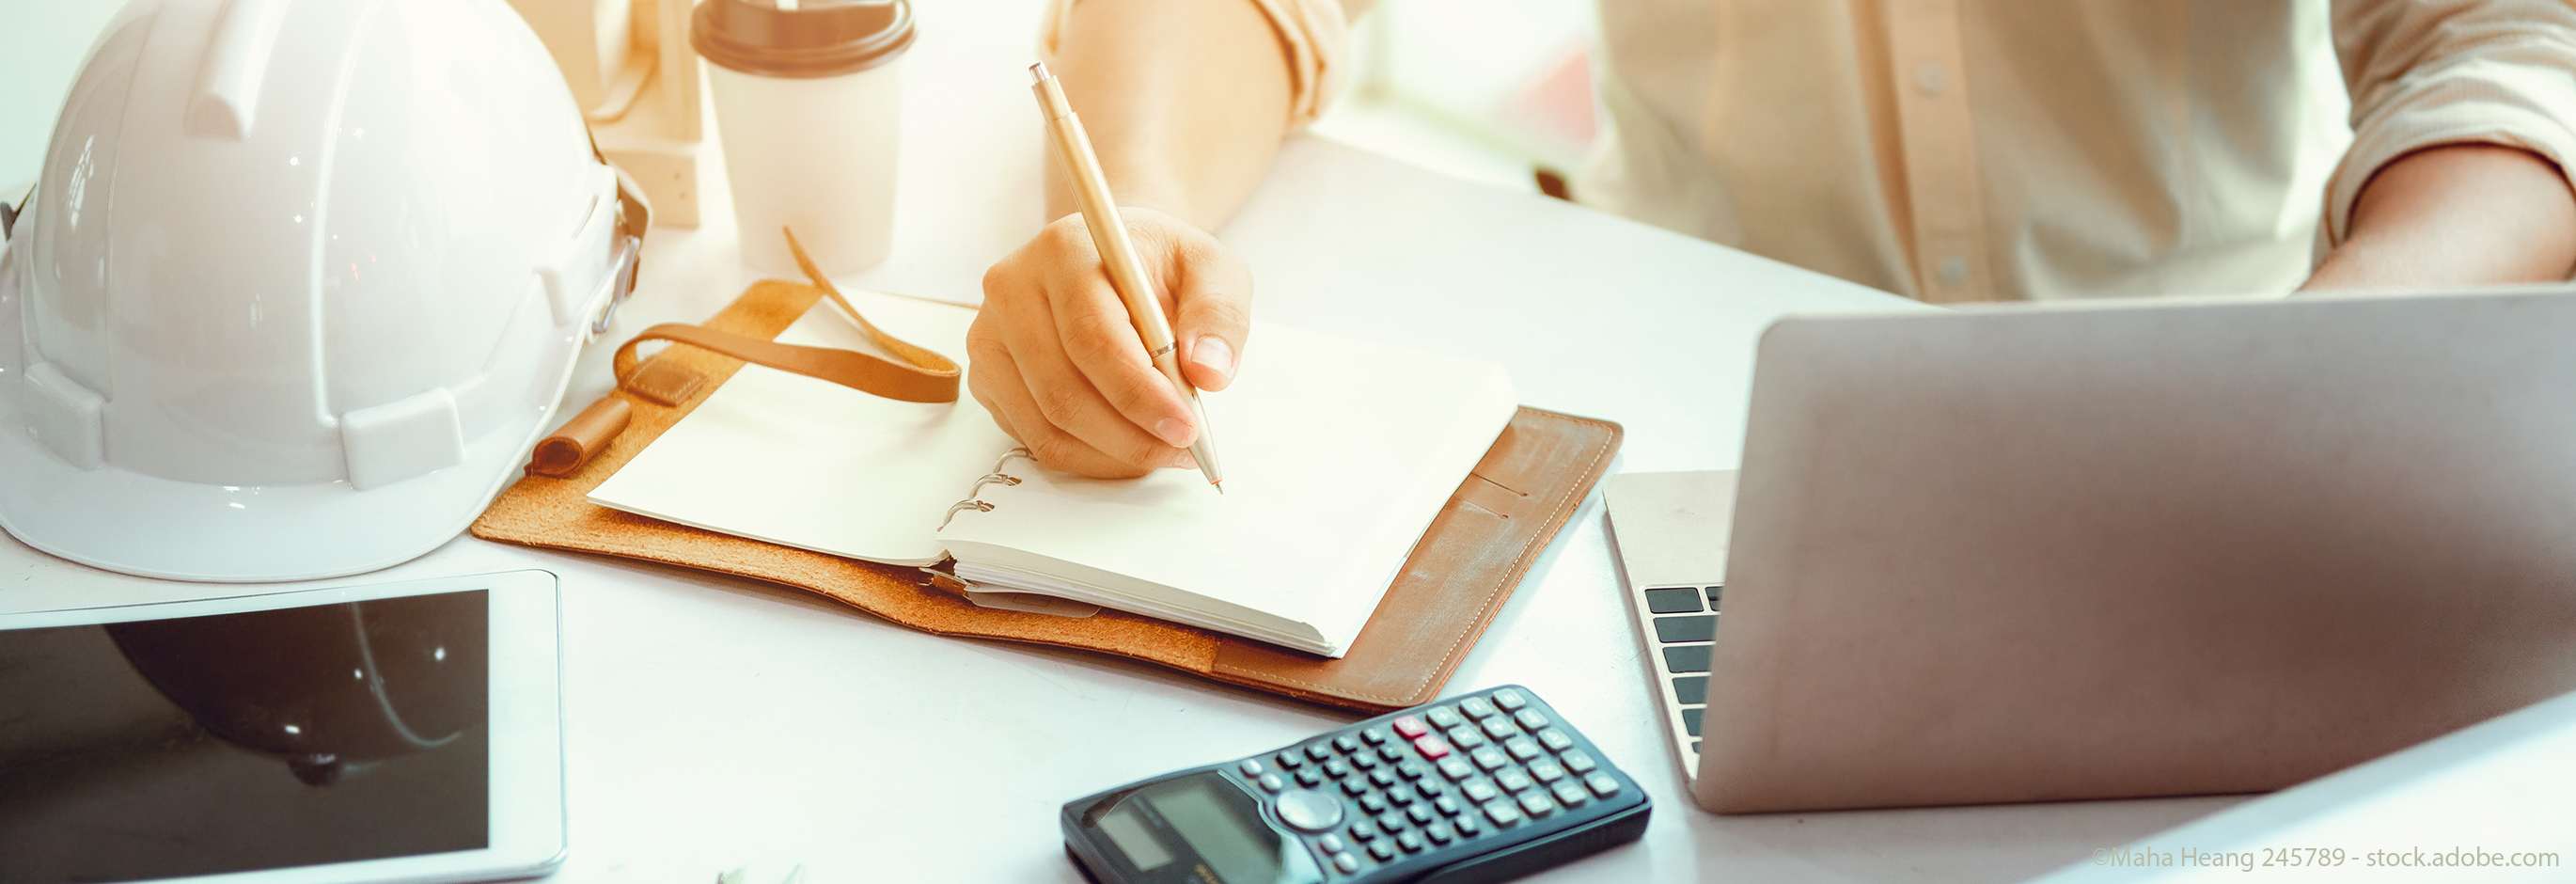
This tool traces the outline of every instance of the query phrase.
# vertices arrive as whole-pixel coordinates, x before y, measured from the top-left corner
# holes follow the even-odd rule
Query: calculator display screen
[[[1187,841],[1189,846],[1224,882],[1271,881],[1280,878],[1285,860],[1281,851],[1297,848],[1256,819],[1247,819],[1239,809],[1241,801],[1219,793],[1218,788],[1231,788],[1214,777],[1197,777],[1171,784],[1150,794],[1148,800],[1169,825]]]
[[[1173,858],[1169,850],[1133,811],[1123,808],[1101,816],[1098,826],[1138,871],[1151,871],[1168,864]]]

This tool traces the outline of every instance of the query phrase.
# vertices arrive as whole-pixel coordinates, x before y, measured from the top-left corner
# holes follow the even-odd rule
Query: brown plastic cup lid
[[[782,10],[774,0],[702,0],[694,10],[691,41],[696,51],[713,64],[744,73],[785,78],[828,78],[867,69],[889,62],[909,47],[915,35],[910,0],[803,0],[798,9]]]

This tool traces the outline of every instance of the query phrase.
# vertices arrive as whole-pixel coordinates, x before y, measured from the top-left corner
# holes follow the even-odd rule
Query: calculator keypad
[[[1617,794],[1623,787],[1570,731],[1518,688],[1504,688],[1433,705],[1364,728],[1323,738],[1236,766],[1244,779],[1266,792],[1309,795],[1347,809],[1329,831],[1303,827],[1326,866],[1344,875],[1449,845],[1469,842],[1577,810]],[[1321,817],[1318,808],[1306,807],[1305,822]]]

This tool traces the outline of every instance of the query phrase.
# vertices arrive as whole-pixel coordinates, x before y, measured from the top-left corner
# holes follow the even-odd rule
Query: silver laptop
[[[1992,308],[1903,315],[1782,320],[1762,338],[1740,473],[1624,474],[1605,484],[1607,508],[1653,690],[1698,803],[1722,813],[2267,791],[2330,771],[2576,688],[2576,300],[2565,289],[2460,294]]]

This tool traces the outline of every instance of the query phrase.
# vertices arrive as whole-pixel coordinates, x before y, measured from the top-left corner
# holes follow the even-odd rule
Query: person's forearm
[[[1291,85],[1282,46],[1266,17],[1248,0],[1080,0],[1063,24],[1058,58],[1052,66],[1085,126],[1120,202],[1158,208],[1212,230],[1233,214],[1264,176],[1289,125]],[[1074,201],[1057,163],[1048,163],[1048,206],[1050,219],[1074,211]]]
[[[2456,286],[2564,280],[2576,266],[2576,193],[2556,166],[2539,155],[2519,149],[2485,145],[2447,145],[2410,153],[2382,168],[2363,189],[2356,202],[2345,241],[2329,253],[2302,290]]]

